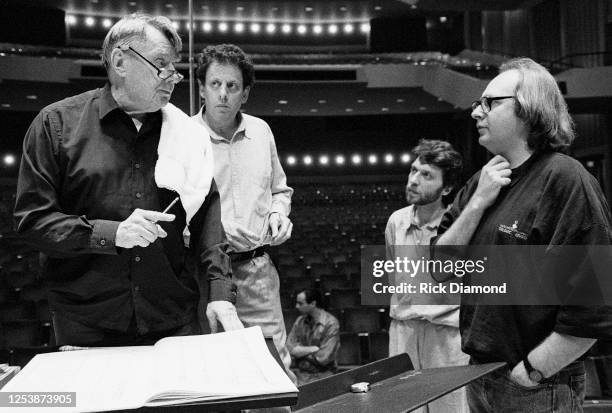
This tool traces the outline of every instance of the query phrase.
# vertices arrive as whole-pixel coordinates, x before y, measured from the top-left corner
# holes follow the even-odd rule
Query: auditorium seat
[[[358,365],[362,364],[360,338],[357,334],[351,333],[340,333],[340,347],[337,355],[338,365]]]
[[[365,307],[356,307],[354,308],[346,308],[344,311],[344,318],[346,331],[357,333],[371,333],[381,331],[381,314],[377,308]]]
[[[279,266],[278,270],[280,278],[302,278],[306,276],[306,271],[304,267],[300,264],[296,264],[292,265],[287,265]]]
[[[290,332],[296,319],[298,318],[300,314],[298,310],[294,308],[292,309],[284,309],[283,312],[283,317],[287,334]]]
[[[388,332],[375,332],[369,334],[369,350],[370,348],[369,357],[370,362],[385,358],[389,356],[389,336]]]
[[[0,306],[0,323],[16,321],[25,320],[30,320],[35,319],[35,312],[33,303],[25,302],[18,302],[16,303],[5,303]]]
[[[316,279],[332,275],[335,271],[333,265],[326,263],[314,263],[310,265],[309,272],[311,278],[316,278]]]
[[[346,277],[347,276],[341,275],[329,275],[331,276],[322,277],[320,280],[320,290],[323,292],[330,292],[335,289],[345,289],[350,287],[349,282]]]
[[[358,289],[333,289],[329,295],[327,304],[329,308],[344,308],[355,307],[360,305],[360,295]]]
[[[2,346],[4,348],[8,348],[32,346],[42,345],[41,327],[41,323],[37,321],[32,320],[30,321],[21,321],[3,322],[1,325],[4,335],[4,342]]]

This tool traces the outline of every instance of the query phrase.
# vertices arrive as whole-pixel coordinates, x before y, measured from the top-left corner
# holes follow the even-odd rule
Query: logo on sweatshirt
[[[518,220],[515,220],[511,226],[502,224],[499,225],[498,230],[499,231],[512,236],[518,239],[525,240],[527,240],[527,235],[525,232],[518,230]]]

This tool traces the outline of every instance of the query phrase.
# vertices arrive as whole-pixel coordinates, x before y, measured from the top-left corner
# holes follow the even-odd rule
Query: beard
[[[411,191],[406,190],[406,199],[408,204],[417,205],[426,205],[437,201],[441,196],[444,188],[442,187],[434,191],[430,191],[415,193],[409,192]]]

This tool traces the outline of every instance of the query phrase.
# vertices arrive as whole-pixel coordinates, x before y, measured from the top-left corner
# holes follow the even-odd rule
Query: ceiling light
[[[259,33],[261,28],[260,24],[258,23],[252,23],[250,26],[250,31],[253,33]]]
[[[328,26],[328,30],[329,34],[336,34],[338,31],[338,26],[336,24],[332,24]]]
[[[447,21],[447,17],[445,16],[440,16],[439,21],[442,23],[446,23]]]
[[[112,21],[110,19],[106,18],[102,20],[102,26],[105,28],[110,28],[112,25]]]
[[[271,23],[270,23],[266,25],[266,32],[270,34],[274,33],[276,30],[276,25]]]
[[[401,155],[401,159],[400,157],[402,163],[405,164],[410,162],[411,158],[410,154],[406,153],[405,153]]]
[[[301,24],[297,26],[297,32],[302,35],[304,35],[305,34],[307,30],[305,25]]]
[[[394,158],[392,154],[386,154],[384,158],[385,163],[389,164],[393,162]]]
[[[313,26],[313,33],[317,35],[322,33],[323,30],[321,25],[318,24]]]
[[[345,6],[340,6],[339,10],[343,12],[346,12],[347,11],[347,7]]]
[[[202,26],[202,28],[204,31],[205,32],[211,32],[212,30],[212,24],[209,22],[204,22]]]
[[[241,12],[245,9],[244,8],[243,6],[237,6],[236,9],[236,11]]]
[[[307,12],[311,12],[313,11],[313,7],[307,6],[305,8],[306,13]]]
[[[382,107],[381,110],[383,112],[388,112],[389,110],[389,108],[387,107]]]
[[[322,165],[328,165],[329,161],[329,157],[327,155],[323,155],[319,157],[319,163]]]
[[[280,100],[279,99],[278,104],[284,105],[288,104],[288,101],[286,100]]]
[[[234,31],[237,33],[242,33],[244,30],[244,24],[242,23],[236,23],[234,26]]]
[[[426,111],[427,109],[428,108],[424,106],[420,106],[419,109],[421,111]]]
[[[376,11],[380,11],[382,10],[382,6],[377,5],[377,6],[374,7],[375,12]]]
[[[289,34],[291,31],[291,26],[288,24],[283,24],[282,27],[282,32],[285,34]]]
[[[179,23],[177,22],[172,22],[172,25],[175,30],[178,30],[179,28]]]
[[[363,99],[357,99],[357,103],[360,103],[361,104],[365,102],[365,100]]]
[[[31,100],[36,100],[38,99],[37,95],[26,95],[26,97],[25,95],[26,99]]]
[[[368,162],[371,164],[376,164],[378,161],[378,159],[376,155],[374,154],[370,154],[368,157]]]
[[[326,102],[326,100],[324,99],[319,99],[318,102],[320,104],[325,104]]]
[[[89,27],[93,27],[95,24],[95,19],[93,17],[89,16],[85,18],[85,25]]]
[[[343,165],[345,163],[345,159],[343,155],[338,155],[335,157],[335,161],[337,165]]]
[[[226,32],[228,29],[228,24],[224,22],[222,22],[218,24],[219,31],[224,32]]]
[[[138,4],[134,1],[132,1],[128,3],[129,6],[134,7]]]
[[[72,26],[76,25],[77,21],[77,20],[76,16],[72,15],[66,15],[65,19],[65,23],[70,26]]]
[[[312,157],[309,155],[305,155],[303,159],[303,163],[306,165],[311,165],[312,163]]]
[[[344,32],[347,34],[349,34],[353,32],[354,28],[352,24],[345,24],[343,28]]]
[[[10,108],[11,106],[11,104],[7,103],[2,103],[0,106],[4,108]]]
[[[345,112],[351,112],[354,110],[351,108],[345,108]]]
[[[295,165],[297,161],[295,157],[296,156],[291,155],[287,157],[287,164],[290,165]]]
[[[169,3],[164,6],[167,8],[174,8],[174,5]]]
[[[351,162],[355,165],[357,165],[361,164],[362,160],[361,156],[358,154],[353,154],[351,158]]]
[[[6,166],[11,166],[15,164],[16,162],[16,157],[12,154],[7,154],[3,157],[3,161]]]
[[[399,103],[403,103],[405,100],[403,98],[399,98],[395,100],[397,101],[395,102]]]
[[[274,109],[274,113],[280,113],[283,111],[281,109],[277,108],[278,109]]]
[[[311,107],[310,112],[315,113],[319,112],[318,111],[318,109],[316,108],[312,108]]]
[[[362,33],[366,34],[370,32],[370,24],[368,23],[363,23],[360,25],[360,29],[361,33]]]

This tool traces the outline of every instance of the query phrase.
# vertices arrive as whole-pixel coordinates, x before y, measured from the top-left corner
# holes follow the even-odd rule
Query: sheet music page
[[[158,359],[165,362],[163,382],[159,387],[167,389],[159,400],[152,400],[148,405],[167,404],[161,399],[180,397],[196,397],[201,400],[207,397],[231,397],[292,392],[297,392],[297,389],[270,353],[267,347],[260,327],[251,327],[246,329],[204,336],[170,337],[162,339],[155,345]]]
[[[63,407],[58,409],[45,407],[44,411],[80,412],[99,411],[124,408],[134,408],[141,407],[156,389],[152,389],[151,379],[156,367],[153,354],[154,346],[143,346],[139,347],[117,347],[39,354],[0,391],[5,392],[76,392],[76,408]],[[41,407],[29,409],[20,407],[19,412],[30,411],[42,412]]]

